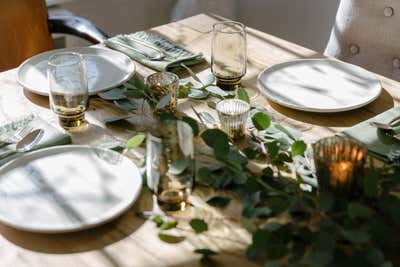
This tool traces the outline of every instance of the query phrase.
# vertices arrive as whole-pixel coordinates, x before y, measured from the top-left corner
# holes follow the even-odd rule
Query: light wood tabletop
[[[141,219],[135,213],[152,209],[152,197],[149,191],[144,189],[141,197],[134,206],[121,217],[105,225],[90,230],[69,234],[56,234],[50,235],[22,232],[0,224],[0,267],[28,266],[33,267],[82,266],[87,267],[114,267],[131,266],[146,267],[167,266],[176,267],[191,266],[258,266],[258,264],[247,260],[244,255],[244,250],[251,241],[251,237],[238,220],[240,213],[239,201],[233,200],[227,208],[222,211],[207,205],[204,200],[214,193],[212,189],[195,189],[191,201],[193,206],[179,216],[187,218],[196,217],[207,218],[210,230],[204,234],[187,233],[184,221],[181,228],[171,232],[177,234],[185,233],[186,239],[178,244],[167,244],[159,240],[157,235],[159,231],[154,222]],[[383,87],[382,93],[378,99],[365,107],[352,111],[328,114],[321,114],[295,111],[270,102],[260,95],[257,88],[257,75],[264,69],[278,63],[300,58],[320,58],[324,56],[314,51],[247,27],[248,51],[248,69],[242,83],[249,90],[252,102],[266,106],[277,121],[301,130],[305,140],[315,140],[335,133],[374,116],[400,103],[400,83],[380,76]],[[57,126],[57,119],[49,108],[47,97],[38,96],[28,92],[17,83],[16,76],[17,70],[13,69],[0,74],[0,122],[9,121],[20,116],[33,113]],[[113,104],[94,96],[91,100],[87,118],[90,124],[86,132],[71,135],[74,143],[95,145],[116,138],[125,139],[144,129],[140,127],[142,117],[137,116],[137,128],[121,127],[105,127],[104,119],[128,114],[117,109]],[[202,14],[151,29],[194,52],[202,52],[209,63],[212,24],[223,18]],[[212,262],[204,263],[200,261],[201,257],[193,252],[194,249],[206,247],[221,252],[214,257]],[[178,109],[193,116],[190,106],[193,105],[200,110],[208,109],[204,103],[199,101],[181,100]],[[144,77],[153,71],[137,63],[138,74]],[[131,157],[140,159],[141,150],[129,152]],[[204,64],[193,69],[199,71],[208,68],[210,64]]]

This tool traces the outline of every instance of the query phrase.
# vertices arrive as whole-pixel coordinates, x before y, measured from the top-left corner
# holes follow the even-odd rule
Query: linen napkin
[[[134,33],[125,35],[118,35],[103,42],[107,47],[121,52],[127,55],[133,59],[150,68],[160,71],[170,71],[174,72],[181,69],[181,63],[187,66],[191,66],[203,62],[204,60],[202,53],[193,53],[179,46],[167,39],[157,33],[144,31]],[[153,60],[147,55],[156,54],[157,51],[161,51],[164,56],[163,58],[157,60]]]
[[[360,123],[340,133],[350,137],[351,137],[365,144],[367,147],[371,155],[379,159],[388,162],[390,154],[395,152],[399,153],[400,149],[400,141],[393,138],[388,135],[382,131],[368,124],[371,121],[375,121],[383,123],[388,123],[392,119],[400,115],[400,105],[376,116],[370,119]],[[395,131],[400,132],[400,129]]]
[[[33,115],[29,115],[2,126],[0,126],[0,140],[4,140],[8,137],[13,135],[19,130],[26,127],[32,127],[33,130],[39,128],[44,130],[44,136],[39,142],[32,150],[35,150],[52,146],[63,145],[71,143],[71,138],[68,134],[64,133],[52,126],[48,123],[39,117]],[[19,156],[19,153],[15,153],[1,160],[0,161],[0,166],[1,166],[15,158]],[[2,153],[14,148],[15,148],[15,145],[8,145],[0,142],[0,153]]]

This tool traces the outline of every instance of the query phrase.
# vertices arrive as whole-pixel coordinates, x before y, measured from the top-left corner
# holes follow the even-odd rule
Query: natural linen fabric
[[[182,64],[189,66],[195,65],[204,62],[204,56],[200,53],[193,53],[179,46],[167,39],[157,33],[144,31],[133,33],[125,36],[137,39],[160,50],[164,53],[165,57],[159,60],[152,60],[135,50],[129,48],[130,44],[124,41],[123,37],[119,35],[112,37],[104,42],[105,45],[110,48],[121,52],[127,55],[133,59],[148,67],[158,71],[176,71],[180,69]],[[125,44],[125,47],[118,44],[119,42]]]
[[[341,60],[361,66],[369,70],[383,75],[395,80],[400,81],[400,61],[395,60],[400,57],[400,0],[341,0],[337,15],[325,53],[327,55],[335,57]]]
[[[44,120],[37,116],[31,115],[26,117],[18,119],[8,124],[0,126],[0,136],[3,140],[12,135],[15,134],[16,130],[29,126],[33,129],[44,129],[44,135],[37,145],[33,146],[33,150],[55,146],[70,144],[72,140],[70,136],[67,134],[54,127]],[[0,166],[20,156],[20,154],[15,153],[5,158],[0,160]],[[13,145],[6,146],[0,142],[0,153],[5,152],[13,148]]]
[[[375,121],[383,123],[388,123],[394,118],[400,115],[400,106],[391,109],[368,120],[360,123],[346,130],[342,134],[351,137],[365,144],[367,147],[370,154],[382,160],[387,161],[388,159],[388,155],[391,151],[395,152],[400,150],[400,141],[394,139],[383,132],[374,127],[369,124],[370,121]],[[399,132],[396,128],[396,132]]]

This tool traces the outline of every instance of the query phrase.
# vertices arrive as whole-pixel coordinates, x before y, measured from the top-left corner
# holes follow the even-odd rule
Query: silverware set
[[[370,125],[379,129],[383,131],[388,135],[399,141],[400,141],[400,133],[396,133],[395,131],[398,127],[400,131],[400,116],[398,116],[394,118],[389,122],[388,123],[384,123],[373,121],[369,122]]]
[[[1,143],[5,144],[5,146],[10,145],[14,145],[15,143],[15,148],[7,151],[0,154],[0,160],[5,158],[15,153],[23,153],[31,151],[34,147],[42,138],[44,134],[44,129],[37,129],[33,130],[33,127],[28,126],[19,130],[13,135],[3,140],[0,140]]]

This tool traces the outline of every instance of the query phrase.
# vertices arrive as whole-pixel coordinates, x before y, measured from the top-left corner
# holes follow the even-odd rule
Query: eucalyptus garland
[[[400,260],[398,253],[400,246],[400,199],[397,191],[400,185],[400,170],[394,166],[387,166],[376,168],[371,163],[366,167],[363,177],[357,177],[360,182],[356,198],[349,198],[326,192],[318,192],[311,166],[308,161],[308,151],[306,143],[301,140],[299,132],[274,122],[272,117],[262,108],[253,106],[248,124],[251,140],[246,148],[237,148],[224,131],[214,128],[201,130],[195,119],[185,116],[179,118],[169,115],[161,115],[161,119],[180,119],[189,123],[194,131],[213,152],[212,156],[218,164],[211,166],[200,167],[197,171],[195,184],[234,192],[242,201],[243,208],[241,221],[252,235],[252,242],[246,250],[246,256],[252,260],[265,261],[265,267],[285,267],[290,266],[303,267],[341,266],[384,267],[399,266]],[[135,78],[124,87],[113,92],[103,93],[102,97],[114,101],[124,108],[129,98],[144,99],[155,109],[163,107],[165,100],[156,101],[140,79]],[[186,237],[168,234],[169,230],[179,227],[180,222],[170,217],[153,215],[149,217],[160,228],[159,239],[168,243],[179,243]],[[188,221],[193,233],[200,234],[209,230],[207,222],[198,217]],[[222,209],[229,205],[231,198],[224,196],[216,196],[206,201],[209,205]],[[198,119],[206,125],[214,125],[218,122],[208,113],[194,111]],[[137,148],[145,140],[145,135],[137,135],[128,140],[127,148]],[[249,168],[249,161],[257,161],[265,163],[266,167],[259,173],[252,172]],[[207,259],[219,253],[208,248],[199,248],[194,251]],[[250,103],[250,98],[244,88],[240,88],[234,96],[230,94],[221,97],[237,97]],[[187,97],[191,92],[191,83],[180,86],[180,97]],[[196,80],[201,80],[189,69],[190,75]],[[208,101],[208,105],[213,109],[215,102]],[[276,218],[286,218],[277,221]],[[205,90],[206,85],[200,90]]]

